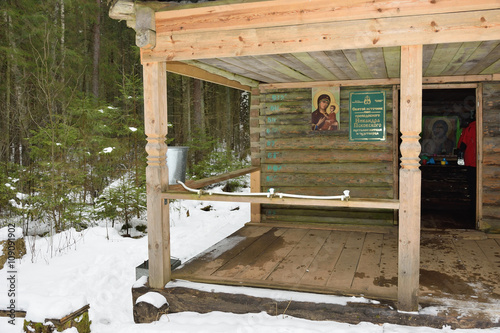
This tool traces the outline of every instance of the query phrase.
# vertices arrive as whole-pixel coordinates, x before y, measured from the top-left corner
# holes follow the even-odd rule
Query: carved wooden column
[[[167,146],[165,142],[167,133],[167,95],[166,62],[143,63],[144,93],[144,109],[145,131],[147,138],[146,150],[148,154],[147,160],[148,164],[146,170],[148,239],[149,267],[149,285],[153,288],[163,288],[170,279],[171,274],[170,265],[170,237],[168,204],[164,205],[161,199],[161,192],[167,190],[168,184],[168,175],[166,163],[166,156]]]
[[[404,311],[418,311],[418,303],[420,258],[421,177],[421,172],[419,168],[419,156],[421,149],[419,141],[422,124],[422,44],[413,46],[401,46],[401,53],[400,128],[402,134],[400,150],[402,155],[401,160],[399,190],[400,205],[399,216],[399,243],[398,288],[398,309]]]

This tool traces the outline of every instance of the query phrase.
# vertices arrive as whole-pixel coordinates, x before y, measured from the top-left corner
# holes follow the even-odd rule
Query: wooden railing
[[[238,177],[243,175],[250,174],[257,172],[261,172],[259,167],[248,167],[221,175],[211,177],[199,180],[189,180],[185,182],[185,185],[189,187],[194,189],[198,189],[207,186]],[[168,192],[179,191],[187,191],[180,185],[169,185]]]
[[[358,208],[389,209],[395,210],[399,209],[399,200],[395,199],[382,199],[350,198],[347,200],[332,200],[301,198],[281,198],[277,196],[253,196],[249,195],[231,196],[227,196],[214,193],[210,195],[206,192],[195,193],[187,191],[180,185],[171,185],[167,192],[162,193],[162,199],[200,200],[209,201],[240,202],[247,202],[252,204],[252,222],[260,222],[260,204],[269,204],[299,206],[341,207]],[[249,167],[221,175],[199,180],[185,182],[186,186],[193,189],[197,189],[223,181],[241,176],[247,174],[251,174],[252,181],[252,192],[259,192],[260,188],[260,167]]]

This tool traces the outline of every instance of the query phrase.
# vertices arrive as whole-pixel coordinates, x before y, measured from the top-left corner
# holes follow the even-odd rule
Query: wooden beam
[[[157,46],[152,50],[142,50],[142,61],[186,60],[210,58],[306,52],[362,48],[398,46],[404,43],[410,43],[414,45],[493,40],[497,40],[500,33],[500,9],[402,17],[377,18],[361,20],[341,21],[334,21],[286,26],[274,26],[261,28],[241,29],[187,33],[180,33],[165,29],[157,23]]]
[[[118,0],[113,3],[110,7],[109,14],[110,18],[117,20],[135,20],[135,0]]]
[[[404,311],[418,311],[420,252],[421,178],[421,172],[419,168],[419,155],[421,148],[419,141],[422,124],[422,72],[423,50],[422,44],[414,46],[401,46],[401,69],[400,128],[402,141],[400,146],[401,156],[399,195],[400,204],[399,217],[398,286],[398,309]]]
[[[399,85],[401,81],[399,78],[392,78],[390,79],[376,79],[354,80],[323,81],[311,82],[302,82],[280,83],[262,84],[259,86],[262,91],[277,89],[285,89],[308,88],[317,87],[338,86],[342,87],[363,86],[380,86]],[[475,87],[478,85],[471,82],[500,81],[500,74],[499,75],[474,75],[456,76],[434,77],[422,77],[423,89],[437,89],[445,84],[450,84],[456,83],[457,85],[464,83],[470,83],[470,87]],[[462,84],[460,87],[465,88]],[[451,84],[449,88],[452,88]]]
[[[186,181],[185,184],[188,187],[195,189],[197,189],[214,184],[227,180],[251,173],[260,172],[260,168],[256,167],[250,167],[237,170],[224,174],[202,179],[194,181]],[[169,190],[174,190],[174,191],[183,189],[182,185],[173,185],[169,186]]]
[[[251,192],[253,193],[257,193],[261,192],[261,172],[259,167],[258,171],[251,174]],[[252,205],[251,203],[251,222],[260,223],[261,221],[261,205],[257,203],[253,203]]]
[[[399,209],[400,204],[398,200],[388,199],[352,199],[342,201],[338,200],[307,199],[291,198],[286,198],[258,196],[243,195],[241,196],[231,196],[219,195],[215,193],[211,195],[207,194],[200,194],[185,192],[186,191],[181,192],[167,191],[162,194],[162,198],[167,199],[194,200],[209,201],[232,202],[247,202],[253,204],[267,204],[280,205],[303,206],[334,207],[356,208],[379,209]]]
[[[160,30],[178,33],[186,33],[243,29],[253,29],[266,27],[300,25],[318,23],[322,24],[334,21],[347,21],[394,17],[405,17],[419,15],[429,15],[493,9],[498,9],[498,0],[442,0],[438,1],[418,0],[397,1],[387,0],[307,0],[276,0],[272,1],[262,1],[226,4],[210,7],[183,8],[179,7],[157,13],[156,17]]]
[[[208,71],[197,66],[188,64],[181,62],[171,61],[173,62],[167,62],[167,71],[170,72],[198,79],[241,90],[246,91],[250,91],[253,86],[257,86],[259,84],[257,82],[243,77],[238,78],[238,76],[234,74],[226,72],[226,76],[219,75],[215,73]],[[248,85],[243,84],[239,81],[245,81],[248,83],[252,84],[252,86]],[[223,72],[222,70],[218,70],[213,67],[213,71]],[[231,79],[227,77],[233,77]]]
[[[135,20],[136,44],[138,47],[146,49],[152,49],[156,46],[155,19],[155,14],[154,10],[146,6],[136,5]]]
[[[169,214],[168,205],[164,205],[160,194],[168,189],[168,172],[166,164],[166,156],[167,146],[165,142],[167,131],[167,96],[166,65],[165,62],[143,64],[144,94],[144,110],[145,132],[147,139],[146,150],[148,154],[146,172],[147,211],[148,233],[149,277],[149,285],[153,288],[163,288],[170,279],[171,274],[170,267],[170,245]]]
[[[110,6],[109,15],[112,19],[121,20],[127,20],[127,26],[136,31],[136,45],[141,48],[152,49],[156,44],[156,35],[155,31],[156,27],[155,18],[155,10],[150,6],[142,4],[137,4],[132,0],[117,0]]]
[[[393,78],[391,79],[377,79],[355,80],[349,80],[327,81],[303,82],[281,83],[262,84],[259,86],[262,91],[277,89],[293,89],[302,88],[325,87],[331,87],[335,86],[346,87],[354,86],[381,85],[396,85],[400,83],[400,78]]]
[[[425,84],[432,83],[436,84],[441,83],[461,83],[474,82],[497,81],[498,77],[496,80],[494,73],[493,75],[468,75],[452,76],[430,77],[423,77],[423,83]]]

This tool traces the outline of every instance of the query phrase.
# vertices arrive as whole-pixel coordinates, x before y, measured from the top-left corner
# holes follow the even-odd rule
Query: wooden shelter
[[[300,239],[301,233],[322,237],[321,244],[333,240],[333,230],[348,229],[352,232],[380,230],[369,238],[375,243],[394,236],[392,265],[398,286],[392,290],[399,310],[412,311],[418,310],[421,266],[421,217],[422,193],[421,140],[427,107],[430,117],[457,119],[456,130],[467,112],[475,114],[477,137],[477,189],[474,198],[473,229],[493,233],[500,230],[500,0],[413,0],[399,1],[377,0],[225,0],[188,4],[118,0],[112,6],[110,16],[127,22],[136,31],[144,72],[145,126],[148,156],[147,177],[149,257],[149,287],[162,289],[171,279],[168,199],[207,199],[206,195],[188,193],[168,184],[166,162],[167,107],[166,74],[172,72],[251,92],[251,132],[252,168],[206,181],[191,182],[188,186],[196,188],[244,173],[251,173],[252,192],[265,192],[272,188],[283,192],[315,196],[336,195],[348,188],[350,200],[322,200],[317,198],[237,197],[211,196],[210,200],[242,201],[252,203],[251,222],[243,237],[256,249],[283,234]],[[375,140],[363,140],[374,131],[356,132],[354,124],[364,118],[353,118],[356,93],[374,92],[383,105],[383,118],[372,118],[384,132]],[[338,127],[331,131],[317,131],[310,127],[314,103],[313,91],[336,91]],[[256,282],[250,285],[279,288],[292,284],[294,277],[275,273],[273,283]],[[219,278],[210,281],[238,284],[246,282],[240,275],[219,271]],[[498,257],[499,243],[494,239],[485,246],[477,244],[489,258]],[[343,293],[340,284],[329,288],[317,287],[304,289],[316,292]],[[203,269],[186,266],[176,277],[193,277]],[[463,175],[452,158],[444,174]],[[492,258],[490,275],[498,277],[500,268]],[[352,288],[351,294],[362,294],[362,286]],[[330,253],[315,265],[327,265]],[[425,100],[426,90],[434,90],[434,97]],[[453,100],[448,98],[456,91],[464,92]],[[432,157],[440,164],[442,157],[439,153]],[[338,232],[335,237],[356,237]],[[234,269],[239,263],[224,261]],[[309,253],[311,246],[296,250]],[[439,165],[424,171],[432,174]],[[456,209],[464,203],[450,202]],[[261,257],[260,266],[270,263]],[[313,230],[331,230],[323,234]],[[245,256],[243,247],[237,252]],[[438,198],[449,194],[437,193]]]

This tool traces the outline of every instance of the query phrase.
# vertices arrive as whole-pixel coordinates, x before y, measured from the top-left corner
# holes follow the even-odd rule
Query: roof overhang
[[[194,76],[204,73],[211,73],[214,83],[219,76],[247,90],[261,83],[269,84],[305,82],[342,82],[356,80],[390,80],[399,79],[400,45],[424,45],[424,77],[454,78],[474,75],[476,79],[497,80],[500,69],[500,0],[445,0],[439,1],[417,0],[398,1],[380,0],[313,0],[215,1],[186,5],[158,2],[135,2],[128,0],[118,0],[111,10],[110,17],[126,20],[137,32],[137,43],[141,48],[142,62],[167,62],[167,70]]]

